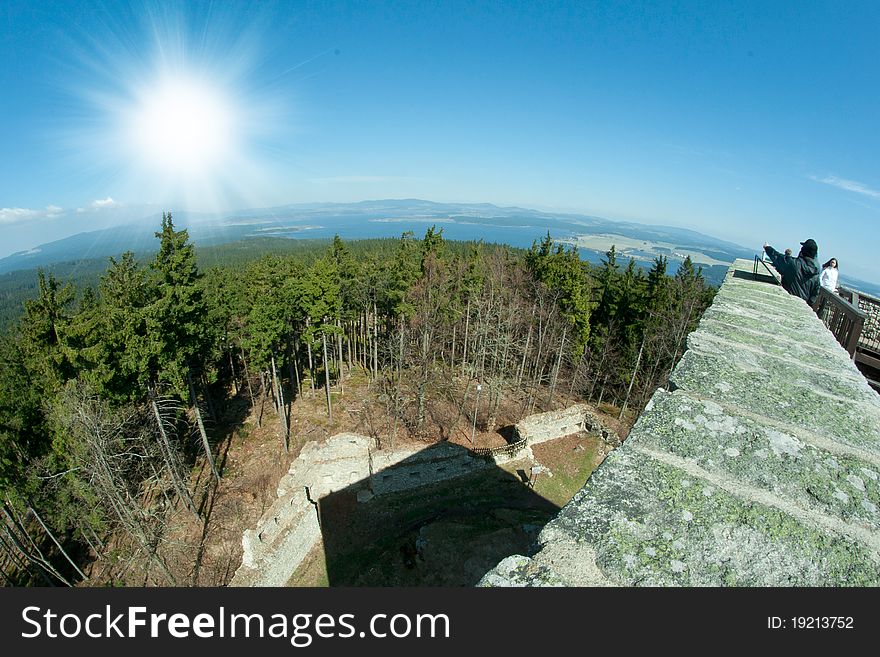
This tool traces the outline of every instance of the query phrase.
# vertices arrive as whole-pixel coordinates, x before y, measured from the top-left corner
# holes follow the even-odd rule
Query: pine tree
[[[585,264],[581,262],[576,246],[567,248],[560,244],[554,247],[549,232],[539,245],[535,242],[526,256],[526,262],[534,277],[558,295],[557,300],[562,314],[572,327],[573,355],[580,356],[587,344],[590,334],[592,305],[591,300],[591,289],[586,274]]]
[[[332,410],[330,392],[331,366],[326,351],[326,342],[340,331],[337,323],[342,308],[338,274],[335,264],[330,259],[318,259],[295,286],[295,306],[297,314],[303,321],[305,328],[302,334],[303,338],[311,349],[319,348],[323,354],[324,378],[328,415],[332,416]]]
[[[42,412],[42,395],[39,387],[28,370],[25,355],[20,342],[9,336],[2,336],[0,340],[0,493],[4,498],[17,492],[26,492],[25,473],[29,461],[44,456],[50,446]]]
[[[160,241],[159,251],[151,264],[157,295],[148,308],[149,352],[149,370],[155,382],[160,381],[168,384],[174,392],[184,398],[189,396],[186,374],[190,369],[200,367],[209,346],[205,324],[207,312],[203,288],[200,284],[201,276],[197,268],[194,247],[189,241],[188,230],[174,230],[171,213],[163,213],[161,233],[157,231],[156,236]]]
[[[94,307],[82,309],[74,325],[79,338],[78,365],[85,380],[89,382],[100,396],[120,403],[142,398],[149,382],[148,333],[148,309],[155,296],[156,288],[150,284],[147,274],[136,262],[131,252],[125,252],[119,261],[111,257],[109,266],[99,285],[100,301]]]
[[[195,415],[207,459],[215,478],[219,478],[204,424],[192,373],[203,367],[209,349],[208,332],[205,326],[207,311],[200,274],[196,265],[195,251],[186,230],[178,231],[174,229],[171,213],[163,213],[161,232],[155,233],[161,244],[151,267],[157,291],[156,297],[148,309],[148,343],[146,349],[152,388],[158,383],[166,383],[173,393],[188,401]]]
[[[46,275],[41,268],[38,273],[38,298],[25,302],[25,313],[20,324],[23,351],[26,360],[27,368],[33,377],[33,382],[41,391],[46,402],[64,382],[75,376],[75,369],[70,357],[71,353],[65,341],[65,331],[72,317],[72,303],[75,297],[75,291],[70,284],[61,286],[53,274]]]

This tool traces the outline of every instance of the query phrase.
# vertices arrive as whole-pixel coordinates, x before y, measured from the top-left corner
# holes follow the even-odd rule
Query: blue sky
[[[5,0],[0,12],[0,256],[73,233],[132,218],[148,206],[211,210],[304,202],[416,197],[430,200],[487,202],[689,227],[757,249],[766,240],[782,249],[812,236],[820,244],[820,258],[838,257],[843,273],[880,282],[880,260],[874,254],[880,210],[880,44],[880,2],[675,2],[479,3],[436,2],[266,3],[206,2],[179,3],[21,2]],[[149,106],[183,83],[226,108],[213,123],[223,126],[224,141],[184,166],[162,166],[145,146],[157,128]],[[185,124],[181,139],[195,139],[205,127],[202,120]]]

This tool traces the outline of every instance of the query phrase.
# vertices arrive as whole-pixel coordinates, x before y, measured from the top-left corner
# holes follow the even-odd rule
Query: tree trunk
[[[80,569],[64,549],[56,538],[43,521],[31,504],[28,508],[45,532],[56,546],[63,556],[85,582],[89,579]]]
[[[279,408],[279,414],[282,424],[283,431],[282,444],[286,453],[289,453],[289,428],[287,420],[282,388],[277,376],[274,353],[271,356],[271,361],[273,380],[277,393]]]
[[[30,535],[22,522],[17,518],[11,505],[4,503],[2,509],[5,517],[9,524],[4,522],[3,526],[9,539],[18,549],[25,558],[47,574],[51,575],[68,587],[73,586],[45,557],[39,547]]]
[[[347,357],[347,365],[349,372],[353,367],[354,360],[353,359],[352,344],[356,339],[356,326],[350,323],[347,327],[346,337]]]
[[[298,376],[296,376],[294,365],[294,355],[292,349],[292,340],[288,337],[286,344],[285,350],[288,366],[288,374],[292,389],[292,393],[288,403],[292,405],[292,404],[299,392],[299,387]],[[295,381],[296,383],[296,388],[293,388]]]
[[[11,534],[11,530],[4,521],[2,524],[3,532],[0,532],[0,545],[9,557],[13,567],[18,569],[19,572],[31,575],[32,573],[30,566],[32,562],[27,556],[27,554],[18,547]],[[55,586],[52,581],[48,578],[46,572],[38,566],[37,572],[43,582],[47,586]]]
[[[187,487],[178,468],[178,462],[164,427],[163,420],[157,405],[154,392],[150,391],[150,395],[151,407],[157,423],[157,427],[160,435],[160,445],[174,486],[179,496],[187,507],[197,520],[201,519]]]
[[[599,398],[596,405],[598,410],[601,405],[602,401],[605,391],[605,385],[607,381],[608,376],[607,374],[603,377],[603,381],[601,385],[600,390]]]
[[[243,349],[241,347],[241,354],[244,368],[245,372],[245,376],[250,397],[251,401],[251,406],[252,412],[255,407],[255,398],[254,393],[252,388],[251,379],[248,368],[247,363]],[[260,422],[258,420],[258,426],[261,426]]]
[[[359,322],[359,334],[358,343],[359,351],[356,349],[361,366],[366,376],[371,379],[371,369],[368,368],[367,348],[369,343],[367,336],[368,332],[367,328],[368,322],[368,311],[365,310],[362,317]]]
[[[378,337],[377,314],[377,308],[375,300],[373,306],[373,342],[372,346],[373,350],[373,376],[374,378],[378,376]]]
[[[97,559],[102,559],[102,553],[99,549],[93,542],[86,532],[82,527],[78,527],[81,534],[90,548],[95,554]]]
[[[548,397],[548,407],[552,409],[552,398],[556,387],[564,349],[566,333],[566,328],[563,328],[563,331],[561,341],[555,368]]]
[[[571,381],[569,391],[569,396],[573,396],[574,389],[580,370],[582,364],[587,351],[585,346],[578,361],[574,371],[571,377]]]
[[[212,421],[216,422],[218,417],[210,392],[210,390],[204,375],[200,377],[200,385],[202,388],[204,398],[207,405],[208,413]]]
[[[624,416],[633,386],[639,367],[645,344],[645,339],[644,336],[638,354],[637,359],[628,388],[625,399],[620,411],[618,419],[621,420]]]
[[[517,389],[521,386],[529,349],[532,335],[534,318],[536,310],[536,302],[533,306],[526,343],[524,348],[523,355],[516,381]]]
[[[228,357],[230,366],[231,378],[234,393],[237,397],[239,391],[232,353],[231,348],[228,352]]]
[[[456,336],[457,324],[453,324],[452,344],[451,349],[450,365],[450,369],[453,369],[455,366],[456,340]]]
[[[187,380],[189,387],[192,400],[192,404],[196,418],[203,445],[208,462],[218,484],[220,480],[220,475],[217,469],[207,435],[205,430],[203,421],[189,370],[187,370]]]
[[[312,352],[310,342],[306,342],[309,366],[310,390],[313,396],[315,390],[314,377],[314,366]]]
[[[330,390],[329,365],[327,353],[327,348],[326,333],[322,331],[323,355],[324,359],[325,379],[325,387],[328,418],[332,424],[332,408]]]
[[[424,424],[426,412],[426,395],[427,387],[430,371],[429,361],[430,357],[429,351],[430,343],[430,335],[429,331],[425,329],[422,333],[421,358],[420,368],[421,372],[417,394],[417,423],[420,428]]]
[[[298,343],[294,347],[294,354],[292,360],[293,368],[296,381],[297,391],[297,395],[301,395],[301,381],[298,366]]]
[[[338,376],[337,383],[339,387],[340,394],[344,394],[343,358],[342,339],[342,329],[340,320],[336,319],[336,325],[338,330],[337,335],[337,350],[338,372]]]
[[[466,321],[462,349],[463,350],[462,357],[462,374],[466,374],[466,368],[468,345],[469,324],[470,314],[470,306],[471,302],[469,297],[467,304],[466,311]]]

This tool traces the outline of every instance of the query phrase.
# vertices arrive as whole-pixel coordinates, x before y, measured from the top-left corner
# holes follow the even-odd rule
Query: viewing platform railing
[[[839,287],[838,294],[852,305],[856,307],[866,315],[865,322],[859,342],[859,347],[880,354],[880,298],[875,297],[846,287]]]
[[[520,440],[510,444],[493,448],[475,448],[470,450],[474,455],[485,458],[491,458],[500,454],[505,454],[511,457],[526,446],[526,439],[520,439]]]
[[[839,287],[838,294],[852,306],[858,309],[864,316],[863,326],[859,337],[854,359],[858,362],[880,371],[880,298],[869,295],[847,287]]]
[[[854,359],[867,314],[844,298],[822,287],[813,306],[815,311],[836,338],[839,344],[845,348]]]

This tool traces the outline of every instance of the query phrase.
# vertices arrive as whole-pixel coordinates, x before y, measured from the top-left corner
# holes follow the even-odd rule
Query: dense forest
[[[433,226],[420,238],[406,232],[399,239],[297,246],[291,253],[250,259],[246,256],[198,257],[186,231],[175,230],[170,213],[163,216],[156,254],[140,262],[131,252],[109,262],[96,287],[79,286],[41,270],[36,280],[36,294],[0,342],[0,490],[4,515],[0,535],[0,577],[5,584],[73,584],[86,578],[83,565],[98,556],[124,559],[143,572],[144,583],[183,584],[160,548],[169,535],[169,518],[183,514],[198,524],[207,512],[204,493],[225,476],[216,433],[236,400],[257,423],[277,423],[281,454],[290,450],[297,431],[291,407],[302,396],[321,400],[322,413],[333,419],[335,396],[356,376],[368,382],[360,420],[378,444],[406,440],[437,440],[445,437],[432,410],[440,402],[462,408],[480,383],[486,412],[480,423],[492,427],[501,399],[517,399],[520,416],[554,406],[554,400],[577,398],[613,406],[620,417],[634,417],[668,375],[714,293],[688,259],[671,278],[661,257],[646,275],[632,263],[618,264],[613,246],[599,266],[582,262],[575,248],[555,245],[549,236],[526,251],[492,244],[447,242]]]

